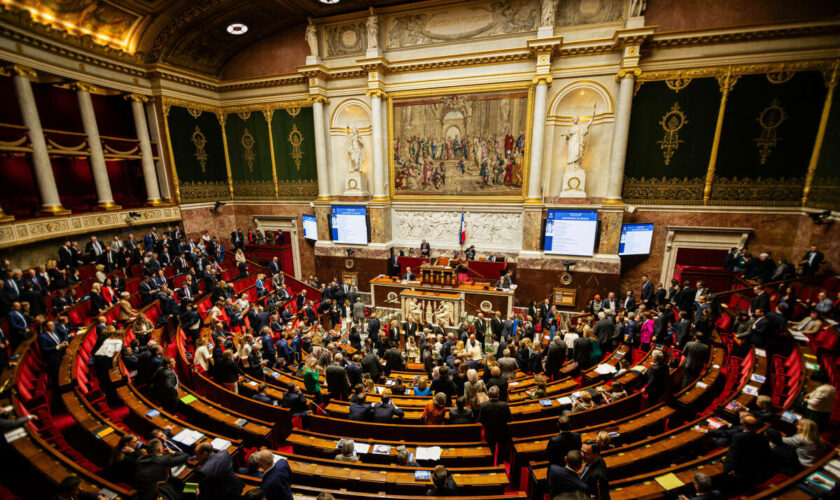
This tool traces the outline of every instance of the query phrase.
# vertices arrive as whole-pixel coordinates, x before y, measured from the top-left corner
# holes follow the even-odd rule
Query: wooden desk
[[[400,293],[405,290],[411,290],[429,292],[442,292],[459,294],[462,300],[466,302],[465,307],[468,312],[480,308],[486,312],[500,310],[505,316],[513,312],[515,291],[511,290],[497,290],[492,287],[492,283],[466,282],[462,283],[457,286],[442,286],[422,284],[418,281],[410,282],[401,281],[384,275],[380,275],[370,281],[372,301],[374,306],[400,308]]]

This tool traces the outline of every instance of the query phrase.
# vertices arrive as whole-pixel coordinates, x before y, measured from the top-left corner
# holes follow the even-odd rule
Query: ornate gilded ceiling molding
[[[733,76],[787,72],[807,71],[812,70],[824,71],[831,68],[834,59],[817,59],[815,60],[807,60],[772,63],[733,65],[727,65],[656,71],[642,71],[638,78],[639,82],[716,77],[724,77],[729,70]]]
[[[189,109],[199,110],[218,114],[222,110],[218,106],[214,106],[202,103],[169,97],[163,97],[164,106],[177,106]]]
[[[264,103],[231,107],[225,107],[220,109],[226,114],[239,113],[248,113],[258,111],[265,113],[266,111],[282,109],[286,109],[306,107],[311,107],[312,102],[309,98],[304,100],[298,100]]]
[[[177,31],[206,11],[219,5],[226,0],[201,0],[196,2],[183,12],[171,19],[167,25],[159,32],[145,58],[147,62],[153,62],[159,60],[167,45],[167,40]]]
[[[840,30],[840,23],[834,21],[830,23],[811,24],[773,28],[762,28],[750,30],[733,29],[714,33],[703,32],[697,33],[662,33],[653,35],[646,43],[647,47],[657,49],[721,43],[806,36],[814,36],[826,34],[837,34]]]

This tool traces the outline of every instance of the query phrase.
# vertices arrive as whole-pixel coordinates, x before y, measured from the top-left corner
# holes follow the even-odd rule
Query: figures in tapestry
[[[524,174],[526,143],[527,92],[469,94],[423,98],[394,99],[394,132],[393,136],[394,186],[396,194],[521,195]]]

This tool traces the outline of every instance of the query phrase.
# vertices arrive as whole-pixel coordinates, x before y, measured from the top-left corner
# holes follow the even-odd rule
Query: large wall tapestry
[[[265,115],[260,111],[255,111],[241,111],[227,114],[225,126],[234,191],[234,198],[243,199],[275,199],[268,126]]]
[[[386,48],[398,48],[513,34],[537,30],[540,13],[539,0],[498,0],[496,1],[454,5],[437,9],[427,9],[421,12],[403,13],[387,16],[385,21],[386,39]]]
[[[449,196],[497,196],[521,198],[526,173],[529,94],[525,89],[494,92],[445,94],[434,96],[393,96],[392,163],[392,195]]]
[[[272,139],[274,146],[276,169],[278,181],[278,193],[280,199],[314,199],[318,195],[313,113],[311,105],[303,107],[283,107],[279,109],[274,109],[271,120],[272,128]]]
[[[221,122],[215,110],[186,103],[174,105],[165,100],[164,107],[168,138],[172,154],[172,160],[176,168],[181,202],[211,201],[230,198]]]

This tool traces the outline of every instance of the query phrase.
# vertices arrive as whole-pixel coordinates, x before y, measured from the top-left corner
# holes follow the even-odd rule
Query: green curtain
[[[317,177],[313,115],[311,107],[275,109],[272,118],[272,136],[274,144],[279,193],[281,199],[309,199],[317,197]]]
[[[709,159],[720,100],[720,93],[717,81],[713,78],[692,79],[687,86],[670,88],[664,81],[648,82],[641,85],[634,99],[632,111],[624,184],[624,198],[638,202],[684,204],[702,202],[704,181]]]
[[[829,116],[817,166],[808,199],[808,206],[827,209],[840,210],[840,139],[840,99],[835,89]]]
[[[226,115],[225,131],[227,138],[233,184],[235,198],[274,198],[274,190],[268,129],[268,124],[261,110],[247,112],[231,113]]]
[[[182,201],[203,201],[230,197],[227,182],[227,174],[222,137],[222,128],[215,113],[171,105],[167,117],[172,151],[179,181]]]

